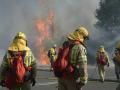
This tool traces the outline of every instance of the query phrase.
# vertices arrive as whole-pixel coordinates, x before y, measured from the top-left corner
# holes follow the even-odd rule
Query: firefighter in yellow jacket
[[[119,40],[116,44],[115,51],[115,55],[113,59],[115,66],[115,72],[118,82],[120,79],[120,42]],[[120,90],[120,84],[119,84],[116,89],[116,90]]]
[[[35,80],[36,74],[36,62],[31,50],[30,49],[27,44],[28,44],[27,41],[26,35],[22,32],[18,32],[13,40],[13,41],[9,47],[3,59],[0,70],[0,85],[4,87],[6,87],[10,90],[31,90],[31,83],[34,86],[36,82]],[[16,57],[11,55],[10,51],[11,52],[25,52],[23,62],[24,67],[25,65],[25,69],[22,70],[26,73],[23,74],[26,76],[23,76],[24,78],[23,82],[19,84],[15,83],[15,82],[13,83],[14,80],[15,79],[18,80],[15,78],[13,77],[16,77],[16,75],[12,72],[16,72],[17,71],[12,71],[14,67],[9,66],[13,64],[14,65],[16,64],[12,63],[13,58],[15,59]],[[6,81],[6,76],[7,78],[9,74],[9,80],[7,79]],[[20,71],[21,73],[23,72],[21,71]],[[17,70],[16,68],[15,70]],[[13,78],[14,78],[13,80],[12,78]]]
[[[68,38],[67,36],[69,42],[71,43],[72,47],[70,49],[71,53],[70,51],[69,60],[69,65],[73,68],[74,72],[70,74],[68,74],[66,78],[62,79],[63,78],[59,78],[58,84],[59,86],[58,90],[82,90],[82,88],[87,82],[88,75],[87,70],[87,55],[86,48],[84,44],[84,42],[88,37],[88,33],[87,29],[86,29],[83,27],[79,27],[79,28],[69,35],[68,34]],[[68,65],[68,67],[67,70],[69,67]]]
[[[53,70],[53,65],[57,57],[56,47],[57,47],[55,43],[52,48],[50,48],[48,52],[48,56],[50,60],[51,68],[49,69]]]
[[[109,57],[107,53],[104,48],[105,47],[101,45],[99,48],[99,49],[96,55],[96,59],[98,67],[98,68],[100,79],[103,83],[104,82],[105,76],[105,65],[109,66]]]

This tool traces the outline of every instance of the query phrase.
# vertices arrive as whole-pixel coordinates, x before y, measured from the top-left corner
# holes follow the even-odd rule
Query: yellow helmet
[[[101,45],[99,48],[99,52],[105,52],[104,46]]]
[[[119,40],[116,44],[116,49],[120,49],[120,42]]]
[[[25,40],[27,40],[26,35],[22,32],[18,32],[15,37],[15,39],[18,38]]]
[[[13,41],[9,47],[8,50],[15,51],[20,51],[27,50],[31,50],[27,47],[28,45],[26,35],[22,32],[18,32],[13,40]]]
[[[87,29],[83,27],[79,27],[76,31],[80,32],[78,33],[81,34],[84,38],[88,38],[89,34],[88,30]]]
[[[84,41],[84,37],[80,34],[79,33],[78,31],[73,31],[75,32],[70,33],[67,38],[69,39],[67,40],[74,41],[78,41],[83,42]]]
[[[79,28],[75,30],[75,31],[70,34],[69,34],[67,38],[69,39],[67,40],[77,41],[84,42],[85,39],[88,38],[89,35],[88,34],[87,28],[86,30],[84,27],[79,27]]]

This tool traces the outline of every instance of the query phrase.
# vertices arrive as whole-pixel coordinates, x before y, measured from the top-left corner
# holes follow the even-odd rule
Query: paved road
[[[116,86],[117,88],[118,83],[116,82],[112,82],[110,81],[115,81],[115,77],[114,70],[113,68],[110,68],[106,70],[106,80],[107,78],[106,82],[102,83],[97,80],[99,77],[97,73],[97,69],[94,68],[96,67],[90,67],[89,70],[89,77],[92,78],[93,81],[88,81],[88,82],[84,88],[83,86],[83,90],[115,90]],[[32,90],[57,90],[57,86],[58,86],[57,81],[56,77],[55,79],[53,73],[48,70],[47,71],[45,70],[49,68],[44,67],[40,67],[37,74],[37,82],[36,86],[32,87]],[[0,90],[7,90],[7,89],[0,87]]]

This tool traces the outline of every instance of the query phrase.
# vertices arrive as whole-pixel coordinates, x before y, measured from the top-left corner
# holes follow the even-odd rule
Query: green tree
[[[118,27],[116,28],[120,27],[120,0],[100,0],[99,4],[99,8],[97,9],[96,10],[96,17],[98,20],[96,24],[97,27],[105,28],[106,30],[110,30],[116,27]]]

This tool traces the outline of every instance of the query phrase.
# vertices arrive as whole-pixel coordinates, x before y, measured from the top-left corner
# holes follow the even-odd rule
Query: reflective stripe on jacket
[[[56,52],[54,48],[51,48],[50,51],[50,59],[54,61],[55,60],[57,56],[56,57]]]
[[[74,45],[71,51],[70,58],[70,64],[79,69],[80,76],[79,79],[80,77],[80,82],[84,83],[85,85],[87,82],[88,77],[87,68],[87,55],[86,48],[81,44],[78,44]]]
[[[74,65],[87,63],[87,55],[86,48],[81,44],[77,44],[79,45],[74,45],[71,51],[70,59],[70,63],[74,66]]]

